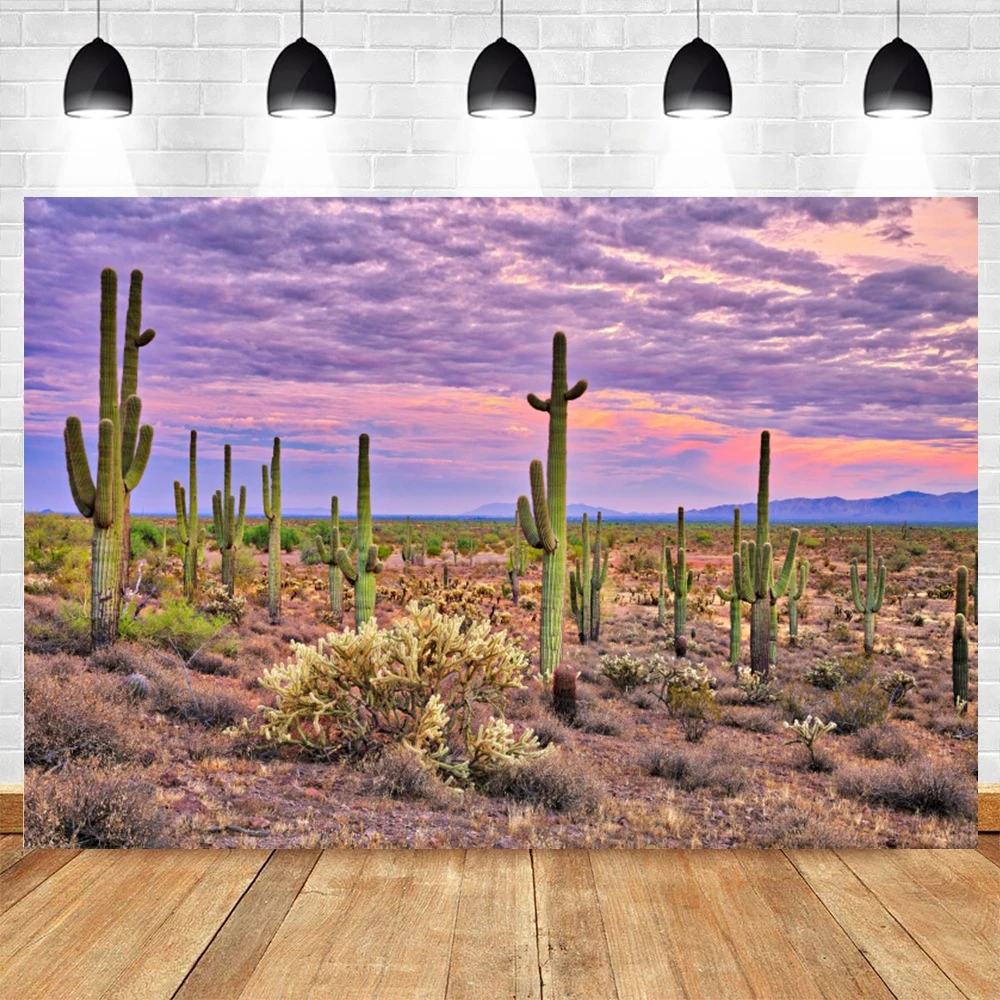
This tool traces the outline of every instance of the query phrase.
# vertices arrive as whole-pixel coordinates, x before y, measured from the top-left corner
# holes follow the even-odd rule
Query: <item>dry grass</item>
[[[440,800],[444,788],[429,768],[424,765],[414,753],[402,748],[388,748],[382,753],[371,757],[364,762],[362,769],[365,776],[362,789],[371,794],[406,800]]]
[[[721,749],[693,749],[677,746],[651,751],[643,761],[646,771],[652,776],[666,779],[675,785],[688,791],[704,788],[711,788],[732,797],[745,789],[748,779],[746,769],[736,763]]]
[[[524,804],[529,804],[562,813],[592,813],[606,795],[605,789],[579,762],[551,754],[542,757],[506,765],[496,770],[482,785],[482,790],[488,795],[500,797]]]
[[[899,730],[889,724],[861,730],[854,738],[854,749],[859,756],[872,760],[891,760],[897,763],[904,763],[911,758],[914,752],[913,746]]]
[[[862,768],[856,765],[843,769],[838,778],[837,789],[841,794],[868,802],[908,812],[970,819],[976,817],[978,805],[975,791],[952,769],[942,764],[921,759],[907,765],[887,763]]]

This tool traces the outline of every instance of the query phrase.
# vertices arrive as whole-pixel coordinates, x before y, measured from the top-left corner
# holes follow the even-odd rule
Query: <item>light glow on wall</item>
[[[62,196],[134,196],[137,191],[122,139],[122,129],[128,127],[124,119],[67,117],[53,123],[53,127],[64,130],[64,141],[61,145],[67,150],[62,160],[57,185],[57,193]]]
[[[926,119],[882,117],[860,119],[854,124],[865,138],[865,150],[855,191],[858,195],[929,196],[936,192],[924,146],[924,138],[928,129],[935,126]]]
[[[461,193],[477,195],[508,195],[537,196],[543,194],[528,143],[526,130],[529,126],[523,119],[481,118],[472,117],[461,121],[461,127],[467,130],[469,151],[459,182]]]
[[[735,188],[724,147],[722,131],[724,127],[718,119],[702,118],[683,118],[650,123],[650,128],[663,128],[665,151],[658,159],[654,190],[657,195],[722,195],[734,192]]]

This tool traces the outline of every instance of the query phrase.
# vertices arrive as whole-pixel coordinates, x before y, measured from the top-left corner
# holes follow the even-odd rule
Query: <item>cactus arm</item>
[[[736,594],[735,585],[732,591],[726,591],[720,586],[716,586],[716,592],[722,602],[727,603],[733,600],[739,595]]]
[[[772,600],[779,598],[785,594],[789,585],[794,567],[799,535],[798,529],[792,529],[789,546],[783,566],[777,581],[770,586],[770,593]]]
[[[548,399],[543,400],[532,392],[527,395],[527,402],[535,409],[542,412],[550,412],[551,401]]]
[[[800,600],[804,595],[806,590],[809,572],[809,560],[804,560],[800,563],[799,572],[799,581],[797,590],[795,594],[795,599]]]
[[[233,544],[237,546],[242,546],[245,526],[246,500],[246,487],[241,485],[240,490],[239,510],[234,532]]]
[[[121,456],[123,475],[128,473],[135,455],[137,433],[138,435],[141,416],[141,400],[138,396],[133,394],[127,398],[121,408],[123,414]]]
[[[858,565],[857,558],[851,562],[850,573],[851,589],[853,601],[858,612],[862,613],[866,611],[865,603],[861,597]]]
[[[529,498],[521,494],[518,499],[517,506],[518,520],[528,545],[533,548],[538,549],[542,548],[541,540],[536,528],[531,510]]]
[[[581,379],[572,387],[566,392],[564,397],[566,401],[572,401],[578,399],[584,394],[588,387],[588,383],[586,379]]]
[[[546,552],[551,553],[556,551],[558,540],[554,533],[550,519],[548,503],[546,495],[543,466],[540,460],[536,459],[531,461],[530,470],[530,475],[533,513],[541,548]]]
[[[267,465],[262,465],[262,495],[264,516],[269,521],[273,520],[273,513],[270,495],[270,486]]]
[[[336,560],[331,556],[331,552],[326,549],[321,536],[317,535],[316,538],[316,547],[321,561],[328,564]]]
[[[98,476],[93,516],[95,525],[101,528],[110,528],[114,517],[114,486],[112,479],[116,464],[114,460],[115,434],[115,425],[111,419],[102,419],[99,423]]]
[[[184,488],[178,480],[174,480],[174,493],[178,534],[180,542],[186,546],[188,543],[188,538],[185,509],[185,493]]]
[[[745,542],[741,546],[742,552],[733,552],[733,571],[734,589],[738,588],[739,597],[743,602],[752,603],[754,599],[753,591],[750,582],[749,573],[747,568]]]
[[[689,592],[693,584],[693,570],[689,570],[687,576],[687,580],[685,590],[685,592]]]
[[[571,611],[574,617],[578,617],[580,612],[578,601],[578,582],[577,578],[579,573],[579,562],[575,567],[574,572],[570,574],[570,595]]]
[[[370,573],[380,573],[385,566],[378,560],[378,546],[373,544],[368,547],[367,557],[365,565],[366,571]]]
[[[212,497],[213,524],[216,541],[221,550],[224,544],[223,539],[224,531],[221,492],[217,490]]]
[[[357,574],[346,549],[340,547],[335,554],[336,563],[350,584],[354,585],[357,581]]]
[[[675,579],[672,556],[670,547],[665,547],[663,551],[665,562],[667,589],[671,591],[675,590]]]
[[[93,515],[96,492],[85,448],[80,420],[76,417],[68,417],[64,431],[64,440],[68,478],[74,502],[82,515],[89,518]]]
[[[145,471],[150,456],[153,437],[153,428],[149,425],[144,425],[140,428],[137,447],[127,472],[124,477],[124,485],[126,493],[134,490],[139,483]]]
[[[876,574],[877,582],[873,604],[872,611],[877,612],[881,610],[883,601],[886,581],[886,569],[883,558],[879,556]]]

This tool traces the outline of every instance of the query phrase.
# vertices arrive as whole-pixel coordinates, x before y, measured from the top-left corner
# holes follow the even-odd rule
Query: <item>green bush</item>
[[[140,557],[150,549],[158,549],[162,546],[163,536],[161,529],[148,520],[132,520],[131,525],[131,553],[134,558]]]
[[[174,651],[184,659],[188,659],[197,650],[212,639],[229,623],[224,616],[210,616],[200,613],[183,600],[167,601],[159,610],[152,611],[137,618],[123,618],[121,632],[123,638]]]
[[[889,571],[896,573],[906,570],[911,565],[911,557],[909,552],[905,548],[897,547],[891,551],[885,560],[885,564]]]
[[[261,551],[268,551],[268,525],[264,523],[247,527],[244,533],[244,544],[252,546]],[[293,527],[282,525],[280,538],[282,551],[292,552],[302,543],[302,535]]]

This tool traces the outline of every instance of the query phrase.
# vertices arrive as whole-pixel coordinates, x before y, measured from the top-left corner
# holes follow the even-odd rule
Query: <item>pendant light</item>
[[[885,118],[910,118],[930,115],[932,107],[932,83],[926,64],[918,51],[899,37],[900,19],[900,0],[896,2],[896,37],[877,52],[867,72],[864,89],[864,111],[867,116]]]
[[[470,74],[467,95],[468,112],[470,116],[492,118],[519,118],[533,115],[536,107],[536,91],[533,73],[522,51],[504,38],[504,0],[500,0],[500,37],[483,50],[477,58]]]
[[[268,113],[274,117],[295,118],[312,118],[332,116],[336,108],[336,89],[332,70],[321,50],[304,38],[304,0],[300,0],[300,37],[281,51],[275,62],[269,78],[267,95]]]
[[[64,111],[67,116],[86,118],[112,118],[131,115],[133,98],[130,74],[123,58],[116,48],[104,41],[100,36],[100,0],[97,0],[97,37],[76,53],[67,72],[64,87]]]
[[[668,116],[686,118],[710,118],[728,116],[732,109],[732,88],[729,73],[721,54],[713,46],[702,40],[700,33],[700,0],[696,2],[696,37],[676,53],[667,71],[663,94],[664,113]]]

